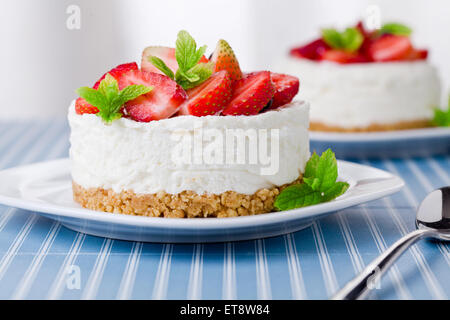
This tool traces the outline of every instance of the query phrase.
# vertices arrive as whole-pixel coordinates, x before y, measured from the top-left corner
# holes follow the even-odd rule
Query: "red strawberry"
[[[141,68],[144,71],[153,72],[163,74],[160,70],[153,65],[148,59],[152,56],[155,56],[159,58],[164,61],[167,66],[175,73],[178,69],[178,64],[175,57],[175,48],[164,47],[158,46],[152,46],[145,48],[142,55]],[[205,63],[210,61],[203,55],[199,63]]]
[[[298,78],[293,76],[283,74],[271,73],[271,79],[275,87],[275,93],[273,97],[273,101],[269,109],[273,109],[291,102],[294,97],[298,92],[300,83]]]
[[[405,57],[406,60],[426,60],[428,56],[428,50],[422,49],[412,49]]]
[[[90,104],[84,99],[80,97],[80,98],[77,99],[75,105],[75,109],[76,113],[81,115],[84,114],[95,114],[99,112],[98,108],[93,106]]]
[[[405,58],[410,52],[412,50],[412,46],[409,38],[405,36],[400,36],[388,34],[385,34],[371,43],[368,49],[368,54],[372,61],[390,61],[401,60]]]
[[[117,80],[121,77],[122,74],[131,70],[138,70],[138,65],[134,62],[130,63],[127,63],[119,65],[103,75],[94,85],[92,88],[97,89],[100,83],[105,77],[107,73],[108,73]]]
[[[214,74],[206,81],[200,85],[188,91],[189,100],[187,101],[181,106],[179,114],[184,115],[204,116],[209,115],[215,115],[221,112],[231,99],[232,93],[232,82],[230,76],[227,71],[223,70]]]
[[[228,71],[232,80],[234,81],[242,79],[242,72],[239,65],[238,61],[232,49],[228,43],[224,40],[219,40],[215,50],[211,57],[211,61],[215,63],[215,72],[219,71],[224,70]]]
[[[369,36],[369,32],[366,30],[362,21],[359,21],[355,27],[355,28],[359,30],[364,37],[365,38],[367,38]]]
[[[330,48],[329,47],[322,39],[318,39],[304,46],[292,49],[290,52],[291,55],[296,57],[305,58],[313,60],[317,60],[320,58],[320,54],[324,51]]]
[[[355,63],[368,62],[368,60],[364,55],[357,53],[352,53],[341,50],[327,50],[321,54],[321,59],[324,60],[331,61],[343,64],[351,63]]]
[[[270,71],[261,71],[244,75],[242,79],[238,81],[234,84],[234,91],[230,102],[221,113],[225,115],[252,115],[256,114],[265,107],[272,98],[275,92],[275,87],[271,80]]]
[[[174,81],[167,76],[151,72],[141,71],[130,71],[122,75],[119,81],[119,88],[122,89],[127,86],[135,84],[140,85],[152,86],[153,90],[150,92],[126,103],[124,113],[133,119],[140,122],[146,122],[168,118],[175,114],[179,110],[180,106],[187,98],[186,92]]]

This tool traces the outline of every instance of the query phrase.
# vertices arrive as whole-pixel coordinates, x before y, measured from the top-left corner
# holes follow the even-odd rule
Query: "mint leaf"
[[[432,120],[432,124],[436,126],[445,127],[450,127],[450,94],[449,96],[448,102],[448,106],[447,110],[443,110],[439,108],[434,108],[434,116]]]
[[[303,181],[316,191],[324,192],[334,185],[338,176],[337,163],[334,153],[328,148],[319,158],[315,152],[311,158],[312,160],[308,161],[303,179]]]
[[[89,87],[81,87],[76,90],[76,91],[79,96],[83,98],[90,104],[98,108],[108,103],[107,100],[102,93],[96,90]]]
[[[140,96],[141,95],[148,93],[154,88],[150,86],[138,85],[131,85],[126,87],[120,92],[118,96],[118,100],[114,103],[121,106],[127,102],[128,101],[133,100]]]
[[[314,152],[308,161],[305,167],[305,170],[303,180],[305,180],[305,178],[310,178],[315,176],[320,159],[319,155],[315,152]]]
[[[143,94],[150,92],[154,88],[141,85],[131,85],[126,87],[120,92],[117,80],[108,73],[102,81],[101,81],[97,90],[87,87],[82,87],[76,90],[78,94],[88,102],[99,109],[99,111],[96,115],[102,118],[105,123],[110,123],[113,121],[122,117],[120,110],[126,102],[134,99]]]
[[[343,194],[348,190],[349,186],[349,184],[344,182],[336,182],[333,186],[328,189],[322,196],[322,202],[327,202],[332,200]]]
[[[450,109],[449,107],[446,111],[438,108],[435,108],[434,111],[434,116],[432,120],[432,124],[436,126],[445,127],[450,127]]]
[[[340,33],[335,29],[323,29],[322,32],[322,37],[323,39],[330,47],[335,48],[341,48],[342,46]]]
[[[285,188],[278,196],[275,201],[274,206],[279,210],[287,210],[321,203],[330,201],[346,192],[350,185],[345,182],[336,182],[338,175],[337,161],[333,152],[328,148],[320,157],[314,152],[306,165],[302,184],[295,185]]]
[[[187,32],[188,31],[183,30],[178,33],[178,36],[176,42],[176,47],[175,56],[178,63],[180,69],[184,71],[189,69],[196,63],[200,60],[196,61],[195,60],[197,56],[196,54],[197,50],[196,47],[196,43],[192,36]]]
[[[108,73],[105,77],[100,83],[98,89],[98,90],[108,101],[110,105],[112,101],[118,94],[119,90],[119,88],[117,80]]]
[[[174,80],[174,74],[172,70],[167,66],[163,60],[155,56],[150,56],[149,59],[150,62],[167,76],[173,80]]]
[[[176,79],[179,84],[185,89],[190,89],[195,87],[199,85],[205,81],[213,74],[214,65],[211,61],[207,63],[201,63],[197,64],[185,73],[181,74],[177,71]]]
[[[379,31],[378,31],[380,35],[383,34],[389,34],[401,36],[410,36],[412,32],[412,29],[405,25],[397,23],[387,23],[382,26]]]
[[[364,37],[361,33],[357,28],[348,28],[341,32],[337,31],[336,29],[322,29],[322,38],[330,47],[334,49],[343,50],[349,52],[353,52],[358,51],[364,41]]]
[[[321,203],[321,197],[320,192],[314,190],[306,184],[296,184],[286,188],[279,194],[274,203],[275,208],[281,211],[286,210],[290,210],[296,208],[308,206],[315,204]]]
[[[197,44],[187,31],[182,30],[177,35],[175,55],[179,68],[175,75],[175,81],[185,89],[189,89],[199,85],[208,79],[213,73],[213,63],[199,63],[206,50],[206,46],[203,46],[197,49]]]
[[[179,67],[175,74],[166,64],[163,60],[155,56],[149,57],[149,60],[152,64],[166,75],[177,82],[182,87],[186,90],[198,86],[209,78],[212,74],[214,70],[214,66],[213,63],[199,63],[205,53],[207,47],[203,46],[197,49],[197,44],[191,35],[186,30],[181,30],[178,34],[176,42],[175,57]]]
[[[343,50],[350,52],[354,52],[358,50],[361,46],[364,40],[364,37],[358,29],[354,28],[348,28],[342,33],[341,34],[341,40],[344,46]]]

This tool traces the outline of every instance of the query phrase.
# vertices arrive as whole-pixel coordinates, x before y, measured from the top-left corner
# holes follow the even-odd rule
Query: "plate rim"
[[[354,132],[350,133],[340,132],[309,131],[311,141],[330,142],[383,142],[411,140],[418,139],[443,138],[450,137],[450,128],[442,127],[437,127],[433,128],[412,129],[404,130],[387,131],[373,132]]]
[[[338,168],[344,167],[361,167],[378,172],[393,180],[391,187],[366,194],[340,199],[321,204],[279,212],[274,212],[257,215],[226,218],[182,219],[156,217],[134,216],[116,213],[108,213],[81,208],[68,207],[60,205],[8,196],[0,194],[0,204],[30,211],[50,215],[55,219],[62,217],[87,220],[95,222],[118,224],[125,226],[165,228],[170,228],[176,230],[201,230],[206,230],[230,228],[244,228],[269,225],[280,223],[287,223],[294,220],[312,218],[328,213],[333,212],[381,198],[395,193],[401,190],[405,184],[403,179],[387,171],[366,165],[338,159]],[[63,162],[69,162],[70,158],[62,158],[54,160],[39,162],[10,168],[0,171],[0,175],[41,165],[56,165]]]

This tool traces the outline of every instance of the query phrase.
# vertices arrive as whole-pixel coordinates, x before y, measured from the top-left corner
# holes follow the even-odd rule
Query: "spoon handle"
[[[399,257],[412,245],[418,240],[431,235],[435,232],[424,229],[418,229],[406,235],[397,241],[377,258],[370,263],[361,273],[348,283],[330,299],[337,300],[350,300],[361,299],[372,289],[376,286],[381,277],[396,260]]]

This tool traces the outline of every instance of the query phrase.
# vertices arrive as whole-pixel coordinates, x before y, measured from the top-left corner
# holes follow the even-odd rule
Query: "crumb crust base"
[[[159,192],[155,194],[137,194],[132,191],[123,191],[117,193],[110,189],[106,190],[101,188],[85,188],[72,181],[73,199],[83,207],[91,210],[140,216],[174,218],[221,218],[254,215],[272,212],[275,209],[273,205],[276,197],[282,189],[290,185],[301,183],[302,175],[296,180],[289,184],[268,189],[264,188],[251,195],[242,194],[232,191],[228,191],[221,194],[204,194],[200,195],[191,191],[184,191],[178,194],[169,194],[165,192]]]
[[[381,124],[373,123],[368,126],[364,127],[351,127],[349,128],[331,125],[325,124],[320,122],[310,121],[310,131],[336,132],[371,132],[388,131],[403,130],[423,128],[432,127],[430,120],[421,119],[423,120],[406,121],[389,124]]]

